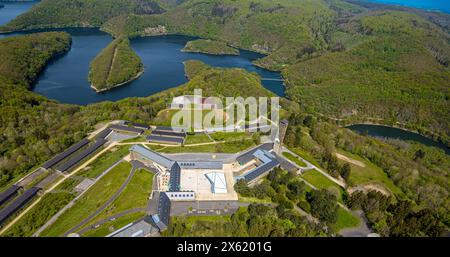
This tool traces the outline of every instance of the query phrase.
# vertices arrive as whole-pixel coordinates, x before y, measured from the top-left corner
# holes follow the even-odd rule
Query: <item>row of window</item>
[[[172,197],[194,197],[194,196],[193,192],[192,194],[171,194]]]

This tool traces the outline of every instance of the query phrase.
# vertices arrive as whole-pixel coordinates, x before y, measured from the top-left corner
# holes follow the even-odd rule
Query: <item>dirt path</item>
[[[356,160],[350,158],[344,155],[337,153],[335,153],[335,155],[337,158],[349,163],[353,164],[360,167],[366,167],[366,166],[363,162]]]
[[[117,44],[114,49],[114,52],[113,57],[110,64],[107,77],[106,80],[107,85],[111,74],[112,69],[116,60],[118,49]]]

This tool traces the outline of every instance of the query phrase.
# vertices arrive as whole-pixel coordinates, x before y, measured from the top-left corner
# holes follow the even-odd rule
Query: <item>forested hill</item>
[[[244,0],[238,1],[224,0],[43,0],[28,12],[20,16],[1,29],[7,31],[41,28],[68,27],[99,27],[116,37],[125,36],[129,37],[166,34],[180,34],[196,36],[221,42],[223,46],[233,46],[269,54],[264,58],[255,61],[256,65],[270,69],[282,71],[287,85],[287,96],[302,105],[304,110],[347,124],[355,122],[369,122],[400,126],[431,136],[446,143],[450,143],[450,96],[448,84],[450,80],[449,64],[450,56],[450,36],[443,20],[450,20],[449,15],[442,14],[438,16],[417,10],[413,12],[386,10],[386,6],[371,8],[366,5],[358,5],[356,1],[330,0]]]
[[[194,88],[202,87],[204,96],[269,96],[274,95],[263,88],[259,77],[242,69],[214,68],[197,61],[186,62],[186,73],[190,80],[184,85],[144,98],[130,98],[115,102],[106,102],[85,106],[60,104],[32,92],[27,89],[44,64],[62,50],[69,48],[70,42],[68,34],[51,32],[0,39],[0,49],[15,46],[10,53],[18,58],[5,58],[0,67],[10,70],[0,76],[0,188],[3,189],[53,156],[88,134],[101,122],[121,119],[152,124],[160,111],[165,108],[174,96],[193,93]],[[372,227],[383,235],[411,236],[438,235],[449,225],[448,168],[450,164],[445,153],[423,147],[393,146],[368,137],[361,136],[293,108],[295,104],[290,103],[283,99],[281,104],[290,121],[285,144],[293,149],[305,151],[306,156],[314,158],[333,176],[335,163],[329,156],[329,152],[341,149],[363,157],[365,162],[369,160],[381,168],[382,179],[369,177],[372,183],[388,183],[395,189],[397,197],[409,199],[387,209],[387,205],[379,206],[379,200],[373,199],[373,195],[362,196],[357,199],[350,198],[353,207],[362,204]],[[42,65],[30,65],[28,72],[21,72],[28,63],[38,63]],[[400,189],[392,186],[392,180]],[[359,183],[356,179],[348,183]],[[274,185],[283,185],[278,182]]]

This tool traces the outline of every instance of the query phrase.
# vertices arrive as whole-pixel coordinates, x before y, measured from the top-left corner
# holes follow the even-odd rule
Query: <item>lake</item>
[[[450,148],[443,143],[437,142],[431,139],[416,133],[411,132],[401,129],[387,126],[379,125],[359,124],[355,124],[357,125],[353,125],[346,127],[358,133],[366,133],[371,136],[376,137],[380,137],[394,139],[399,139],[407,141],[413,141],[421,143],[425,145],[430,146],[437,147],[442,149],[447,153],[445,154],[450,154]]]
[[[38,2],[4,2],[0,1],[0,5],[4,5],[4,8],[0,8],[0,25],[3,25],[14,19],[14,18],[30,9],[31,7],[37,3]]]
[[[169,88],[175,87],[187,82],[185,75],[183,62],[192,59],[199,60],[216,67],[236,67],[245,69],[251,72],[256,72],[261,76],[263,86],[280,96],[284,96],[284,86],[280,72],[273,72],[254,66],[251,62],[264,56],[250,51],[241,50],[239,56],[219,56],[196,53],[181,52],[186,42],[195,38],[175,35],[139,38],[131,40],[131,46],[141,58],[145,69],[144,74],[136,80],[126,85],[101,93],[97,93],[92,90],[88,81],[89,65],[98,53],[112,41],[111,36],[98,30],[88,29],[67,29],[66,31],[72,35],[72,46],[70,51],[66,54],[49,63],[38,79],[34,86],[33,91],[63,103],[79,104],[83,105],[103,101],[115,101],[129,97],[145,97]],[[8,22],[33,6],[36,2],[27,2],[23,3],[5,3],[5,7],[0,10],[0,25]],[[24,33],[14,33],[12,34],[0,35],[0,37],[11,36]]]
[[[218,56],[195,53],[188,53],[180,51],[186,43],[194,38],[174,35],[138,38],[131,40],[131,46],[141,58],[144,65],[144,74],[134,81],[126,85],[101,93],[97,93],[91,89],[88,80],[89,64],[95,57],[112,39],[108,34],[94,30],[77,30],[65,30],[72,35],[72,48],[68,53],[50,63],[42,73],[34,87],[33,91],[64,103],[81,104],[83,105],[103,101],[114,101],[129,97],[144,97],[187,82],[185,75],[183,62],[192,59],[199,60],[216,67],[234,67],[243,68],[251,72],[256,72],[261,76],[263,86],[279,95],[284,97],[284,88],[280,73],[259,68],[253,65],[252,61],[264,56],[253,52],[241,50],[239,56]]]
[[[449,0],[366,0],[366,2],[370,2],[388,4],[393,4],[422,9],[433,11],[439,11],[447,13],[450,13],[450,4]]]

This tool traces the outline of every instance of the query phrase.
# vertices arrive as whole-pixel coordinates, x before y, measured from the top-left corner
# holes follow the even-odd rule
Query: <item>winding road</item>
[[[126,187],[128,185],[135,173],[135,172],[139,167],[139,166],[135,164],[137,163],[132,161],[131,164],[132,164],[132,168],[129,175],[126,180],[121,186],[118,191],[115,192],[113,196],[108,199],[104,204],[93,213],[86,218],[77,225],[65,233],[64,236],[66,236],[76,231],[87,223],[95,217],[100,213],[113,202],[116,200]]]

